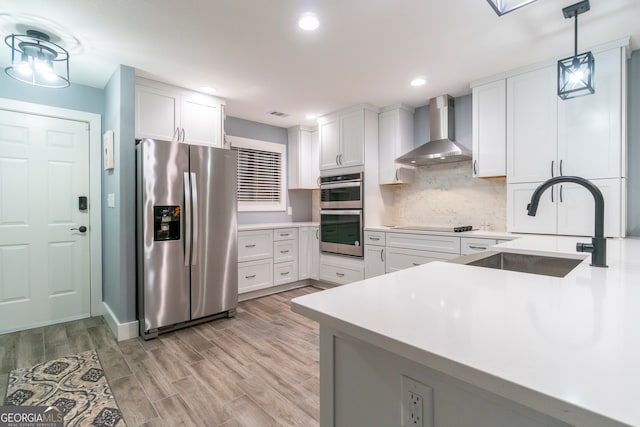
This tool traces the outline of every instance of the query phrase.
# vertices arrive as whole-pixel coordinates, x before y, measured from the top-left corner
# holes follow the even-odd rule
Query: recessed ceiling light
[[[316,114],[307,114],[306,113],[305,118],[309,120],[314,120],[318,118],[318,115]]]
[[[311,13],[306,13],[298,20],[298,26],[302,29],[306,31],[311,31],[316,30],[319,26],[319,21],[315,15]]]
[[[213,94],[217,92],[216,88],[215,88],[208,86],[202,86],[200,89],[202,92],[210,94]]]
[[[416,78],[415,78],[410,82],[411,86],[417,87],[422,86],[426,84],[426,79],[422,77],[418,77]]]

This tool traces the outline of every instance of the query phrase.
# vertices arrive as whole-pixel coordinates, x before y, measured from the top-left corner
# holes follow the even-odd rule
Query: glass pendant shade
[[[5,68],[6,74],[17,80],[37,86],[53,88],[62,88],[70,86],[69,75],[69,56],[67,51],[60,46],[49,41],[49,37],[45,34],[34,30],[28,30],[26,35],[19,35],[13,34],[6,37],[5,42],[11,49],[11,65]]]
[[[558,61],[558,96],[563,100],[591,94],[595,93],[594,82],[594,57],[590,51],[573,56]]]
[[[524,6],[533,2],[537,0],[487,0],[496,13],[500,16]]]

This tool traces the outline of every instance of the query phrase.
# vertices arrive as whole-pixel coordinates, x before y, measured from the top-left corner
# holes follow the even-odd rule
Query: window
[[[238,211],[282,211],[286,210],[285,189],[286,145],[238,137],[226,136],[231,145],[231,149],[237,152],[238,160],[237,168],[238,180]]]

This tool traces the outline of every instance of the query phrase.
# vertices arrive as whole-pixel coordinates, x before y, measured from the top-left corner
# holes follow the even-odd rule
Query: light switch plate
[[[114,208],[115,206],[115,193],[109,193],[107,196],[107,206],[110,208]]]

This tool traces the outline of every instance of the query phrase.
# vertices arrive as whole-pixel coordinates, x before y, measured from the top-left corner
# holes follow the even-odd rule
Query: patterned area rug
[[[125,427],[125,422],[113,396],[96,352],[92,350],[82,353],[64,357],[39,364],[29,368],[10,371],[5,405],[22,406],[55,406],[64,413],[64,426]]]

